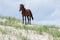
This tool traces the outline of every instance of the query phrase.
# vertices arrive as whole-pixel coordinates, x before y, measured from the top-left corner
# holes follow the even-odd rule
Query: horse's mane
[[[22,6],[24,9],[24,5],[22,4],[19,5]]]
[[[23,4],[20,4],[20,7],[21,5],[24,11],[25,9],[25,8]]]

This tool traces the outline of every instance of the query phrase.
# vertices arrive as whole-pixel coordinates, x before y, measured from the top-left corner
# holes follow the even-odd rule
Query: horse
[[[28,21],[28,24],[31,24],[31,18],[33,20],[34,19],[32,13],[30,9],[26,9],[23,4],[20,4],[19,11],[22,11],[21,15],[22,13],[22,19],[23,23],[22,21],[23,24],[25,20],[25,24],[27,24],[26,19],[27,17]],[[24,18],[25,18],[25,19],[24,20]]]

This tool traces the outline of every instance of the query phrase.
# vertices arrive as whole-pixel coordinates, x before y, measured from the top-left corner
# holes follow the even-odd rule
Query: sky
[[[22,20],[21,12],[19,12],[19,6],[20,4],[24,4],[24,5],[26,9],[30,9],[32,12],[34,19],[35,20],[32,20],[33,25],[34,24],[47,25],[60,25],[60,0],[0,0],[0,16],[8,16],[15,17],[21,20]]]

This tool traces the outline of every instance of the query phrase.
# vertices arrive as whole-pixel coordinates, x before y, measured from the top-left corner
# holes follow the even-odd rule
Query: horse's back
[[[26,9],[28,16],[32,14],[30,9]]]
[[[23,12],[23,16],[31,16],[31,14],[32,14],[30,9],[26,9],[24,13]]]

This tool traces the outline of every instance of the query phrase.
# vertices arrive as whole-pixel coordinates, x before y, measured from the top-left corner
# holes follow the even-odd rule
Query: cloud
[[[51,15],[51,17],[55,18],[56,21],[57,19],[60,20],[60,0],[59,0],[57,1],[56,2],[55,10]]]
[[[51,16],[54,17],[60,17],[60,9],[56,9],[54,12],[54,14],[53,12]]]
[[[35,18],[39,19],[38,18],[40,19],[35,21],[37,21],[36,24],[47,24],[56,25],[60,25],[60,0],[59,1],[55,0],[48,0],[42,1],[44,0],[40,1],[37,2],[36,0],[36,3],[33,3],[35,2],[31,3],[32,5],[33,6],[34,6],[33,4],[35,4],[35,5],[38,4],[38,5],[39,6],[35,7],[32,8],[36,8],[34,10],[38,7],[39,9],[40,7],[39,12],[37,8],[37,12],[35,11],[36,14],[37,13],[35,16],[38,14],[38,17]],[[41,5],[38,3],[41,2]],[[35,22],[34,21],[34,23],[35,23]]]
[[[48,19],[55,10],[55,3],[54,5],[55,1],[53,0],[28,0],[30,1],[26,0],[28,1],[24,2],[25,3],[25,7],[28,8],[30,8],[32,12],[35,19],[36,20],[44,20]]]
[[[35,22],[37,21],[32,21],[33,24],[45,25],[51,25],[60,26],[60,20],[41,20],[43,21],[39,21]]]
[[[1,9],[0,10],[0,14],[3,16],[8,16],[17,17],[17,18],[20,16],[19,13],[20,15],[19,10],[19,5],[18,1],[14,0],[2,0],[4,1],[1,0],[1,1],[0,5],[1,3],[0,7]]]

